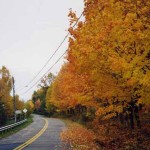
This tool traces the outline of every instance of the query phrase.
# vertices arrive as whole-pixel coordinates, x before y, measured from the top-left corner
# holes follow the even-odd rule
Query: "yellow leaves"
[[[12,81],[11,76],[8,69],[4,66],[0,69],[0,101],[3,105],[4,103],[5,109],[5,113],[8,117],[8,115],[12,115],[13,111],[13,105],[12,96],[11,98],[10,94],[12,87]]]
[[[141,11],[144,15],[146,13],[149,12],[149,8],[146,6],[142,8]]]
[[[34,105],[32,101],[30,99],[27,103],[27,107],[28,105],[30,110],[31,108],[33,110],[34,109]]]
[[[30,114],[32,113],[34,109],[34,105],[32,101],[33,100],[30,100],[26,102],[25,105],[25,106],[28,111],[27,113]]]
[[[103,120],[108,120],[114,117],[116,117],[116,111],[118,113],[122,113],[123,111],[123,107],[120,105],[110,105],[106,107],[98,107],[100,108],[96,111],[95,115]]]
[[[111,64],[111,66],[110,66],[112,70],[117,72],[118,71],[119,71],[128,70],[126,71],[130,70],[130,64],[126,62],[127,61],[123,58],[120,58],[120,57],[113,55],[115,56],[111,56],[109,57]]]
[[[104,118],[102,119],[106,118],[104,119],[109,118],[110,119],[112,117],[116,116],[115,110],[116,111],[121,112],[122,111],[120,106],[117,106],[117,107],[114,105],[110,105],[106,107],[99,107],[95,114],[97,115],[95,116],[102,117]]]
[[[136,28],[134,29],[138,30],[142,29],[143,25],[144,24],[140,21],[136,21],[138,22],[134,23],[133,28]]]
[[[147,73],[143,78],[142,78],[140,83],[144,86],[148,88],[150,88],[150,71],[148,72]]]
[[[20,100],[19,96],[17,94],[16,96],[16,110],[23,110],[24,108],[24,102]]]
[[[143,33],[139,32],[137,32],[136,37],[137,35],[137,39],[141,40],[145,38],[145,35]]]
[[[132,75],[132,72],[130,71],[126,71],[123,76],[125,79],[130,79]],[[133,83],[133,81],[130,81],[130,83]]]
[[[130,25],[130,29],[131,28],[133,24],[134,24],[137,19],[137,14],[133,12],[132,13],[130,12],[128,13],[127,13],[126,17],[124,23],[125,21],[125,25],[126,23],[129,27]]]
[[[149,3],[147,0],[143,4],[141,0],[136,1],[129,0],[125,1],[105,0],[90,0],[86,2],[84,12],[85,18],[85,22],[79,22],[77,29],[69,28],[69,32],[71,33],[71,38],[69,39],[68,54],[67,58],[68,62],[64,68],[60,72],[54,85],[52,92],[52,101],[60,108],[67,109],[67,107],[74,107],[78,104],[81,104],[85,106],[92,106],[97,109],[96,116],[103,116],[107,119],[115,116],[115,111],[122,112],[121,104],[113,105],[112,97],[117,97],[119,102],[124,97],[128,102],[133,94],[140,94],[143,98],[147,99],[150,91],[146,89],[149,85],[150,80],[149,77],[149,69],[145,66],[149,66],[149,57],[150,38],[150,27],[148,13],[149,7]],[[97,108],[99,107],[99,103],[95,102],[95,98],[99,98],[103,100],[108,99],[110,106]],[[70,12],[69,16],[76,19],[76,15],[74,13]]]

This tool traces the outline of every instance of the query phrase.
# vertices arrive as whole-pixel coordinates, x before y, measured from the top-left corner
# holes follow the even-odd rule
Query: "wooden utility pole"
[[[15,90],[15,82],[14,77],[12,77],[13,89],[13,94],[14,106],[14,112],[15,124],[16,122],[16,103]]]

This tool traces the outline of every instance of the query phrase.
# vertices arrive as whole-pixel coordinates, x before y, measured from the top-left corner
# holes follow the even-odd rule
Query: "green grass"
[[[17,132],[26,127],[33,122],[33,119],[31,115],[30,117],[28,117],[26,122],[13,128],[14,129],[10,129],[7,131],[2,132],[4,133],[0,133],[0,139],[11,135]]]
[[[3,125],[6,126],[12,124],[16,123],[15,122],[14,120],[10,120],[8,121]]]

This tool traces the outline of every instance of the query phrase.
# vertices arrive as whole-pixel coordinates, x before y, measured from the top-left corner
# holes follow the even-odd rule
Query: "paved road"
[[[65,124],[61,120],[52,118],[46,118],[48,125],[45,129],[47,130],[37,139],[32,143],[23,149],[26,150],[62,150],[62,144],[59,137],[60,132],[65,128]],[[0,140],[0,150],[12,150],[21,145],[36,135],[45,126],[45,121],[42,116],[36,115],[34,115],[34,122],[30,125],[22,130],[6,138]]]

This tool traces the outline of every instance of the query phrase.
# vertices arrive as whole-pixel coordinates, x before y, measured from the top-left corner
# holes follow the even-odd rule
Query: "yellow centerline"
[[[32,143],[44,133],[48,126],[48,120],[47,119],[43,119],[45,120],[45,124],[43,128],[34,136],[30,139],[21,145],[14,149],[15,150],[21,150],[26,147]]]

